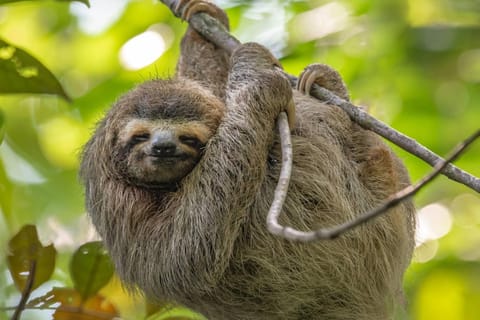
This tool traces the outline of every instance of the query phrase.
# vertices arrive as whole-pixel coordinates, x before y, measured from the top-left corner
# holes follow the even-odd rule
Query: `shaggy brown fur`
[[[267,50],[257,44],[244,44],[233,53],[229,63],[224,52],[189,30],[183,42],[177,78],[170,80],[156,80],[140,85],[117,102],[99,125],[83,154],[81,176],[85,184],[87,209],[113,259],[118,273],[127,285],[139,287],[150,298],[177,302],[202,313],[211,320],[282,319],[388,319],[402,295],[402,277],[410,259],[413,246],[413,207],[411,202],[405,202],[384,215],[333,240],[303,244],[284,240],[268,233],[265,221],[279,173],[281,158],[275,120],[292,99],[292,90],[286,78],[272,65],[276,62]],[[328,105],[294,90],[293,96],[296,106],[296,127],[292,133],[294,159],[291,183],[280,222],[303,230],[334,225],[362,214],[385,200],[388,195],[409,184],[407,173],[400,162],[376,135],[357,126],[337,107]],[[121,138],[128,123],[139,119],[153,123],[152,128],[200,123],[212,133],[193,169],[173,179],[174,185],[164,189],[148,182],[156,179],[153,171],[149,181],[141,181],[131,166],[143,167],[142,163],[129,162],[128,139]]]

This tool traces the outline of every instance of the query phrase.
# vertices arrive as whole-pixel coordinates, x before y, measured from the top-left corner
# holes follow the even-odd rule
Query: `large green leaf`
[[[99,241],[95,242],[90,242],[83,245],[74,253],[70,265],[70,270],[75,289],[81,294],[84,299],[95,295],[102,287],[106,285],[113,275],[114,269],[113,265],[107,252]]]
[[[90,7],[89,0],[58,0],[56,1],[67,2],[71,2],[75,1],[83,3],[89,7]],[[18,2],[25,1],[29,1],[27,0],[0,0],[0,5],[3,4]]]
[[[34,281],[31,290],[36,288],[48,280],[54,271],[56,251],[53,245],[43,246],[39,241],[36,227],[32,225],[25,225],[9,242],[7,260],[8,267],[17,288],[21,291],[23,291],[28,280],[31,277],[30,272],[34,264]]]
[[[33,93],[56,94],[68,100],[70,100],[59,82],[53,74],[40,62],[25,51],[8,43],[0,38],[0,93]]]

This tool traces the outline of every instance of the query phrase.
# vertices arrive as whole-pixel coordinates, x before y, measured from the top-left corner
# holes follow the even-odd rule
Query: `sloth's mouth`
[[[148,156],[151,162],[155,164],[171,164],[176,163],[180,161],[184,161],[189,159],[192,157],[191,156],[185,153],[181,153],[172,155],[164,156],[166,155],[160,156],[152,154],[148,154]]]

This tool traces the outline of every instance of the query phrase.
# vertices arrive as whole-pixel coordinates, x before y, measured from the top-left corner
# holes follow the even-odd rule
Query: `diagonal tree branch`
[[[314,84],[310,95],[328,102],[339,107],[347,113],[351,119],[365,129],[371,130],[386,139],[392,142],[403,149],[421,159],[430,165],[435,166],[439,163],[445,163],[441,157],[430,150],[413,139],[399,132],[380,121],[376,119],[360,108],[340,98],[328,90],[319,86]],[[207,14],[201,12],[191,16],[189,24],[207,39],[231,53],[240,43],[237,39],[230,35],[221,23]],[[449,163],[442,169],[441,173],[451,179],[467,186],[480,193],[480,179],[472,175]],[[178,14],[174,10],[179,0],[160,0],[171,9],[174,14]],[[296,85],[297,78],[287,74],[291,81],[292,85]]]
[[[352,120],[365,129],[370,130],[374,132],[410,153],[421,159],[433,167],[440,163],[444,163],[444,159],[413,139],[390,127],[386,124],[375,118],[360,108],[340,98],[326,89],[316,85],[312,91],[312,95],[321,100],[325,100],[330,103],[338,106],[348,114]],[[451,179],[467,186],[480,193],[480,179],[447,162],[447,165],[442,169],[441,173]]]
[[[272,206],[267,217],[267,226],[270,232],[274,234],[279,235],[287,239],[305,242],[326,239],[333,239],[349,230],[374,218],[399,204],[406,199],[412,197],[442,172],[442,170],[446,167],[460,155],[465,151],[468,146],[480,137],[480,129],[457,146],[445,160],[437,163],[431,172],[415,184],[407,187],[390,196],[388,201],[368,212],[359,216],[353,220],[328,228],[324,228],[313,231],[309,231],[305,232],[297,230],[287,226],[283,226],[278,223],[278,219],[281,211],[282,202],[279,209],[272,204]],[[282,153],[284,148],[282,143]]]

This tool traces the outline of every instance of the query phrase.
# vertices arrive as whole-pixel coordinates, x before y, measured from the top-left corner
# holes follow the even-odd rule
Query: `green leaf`
[[[0,146],[2,142],[4,137],[4,128],[5,118],[4,114],[1,109],[0,112]]]
[[[44,295],[31,300],[27,303],[27,308],[55,310],[52,320],[97,320],[118,319],[119,314],[114,305],[101,295],[95,295],[85,300],[75,289],[69,288],[57,288],[55,287]]]
[[[30,275],[31,266],[35,263],[35,272],[32,290],[36,288],[48,280],[51,276],[54,270],[55,263],[56,251],[53,245],[43,246],[39,241],[36,227],[32,225],[25,225],[9,242],[7,260],[8,267],[17,288],[22,292]]]
[[[67,2],[73,2],[75,1],[83,3],[88,7],[90,7],[90,5],[89,0],[58,0],[56,1]],[[28,0],[0,0],[0,5],[3,4],[18,2],[26,1]]]
[[[25,51],[12,45],[1,39],[0,40],[0,93],[32,93],[55,94],[69,101],[70,99],[67,95],[59,82],[52,73],[40,62]]]
[[[152,315],[148,316],[147,320],[208,320],[200,314],[183,307],[175,307],[166,310],[162,310]]]
[[[70,265],[70,270],[75,289],[81,294],[84,299],[95,295],[102,287],[106,285],[111,278],[114,272],[114,267],[107,252],[100,241],[95,242],[90,242],[83,245],[74,253]]]

